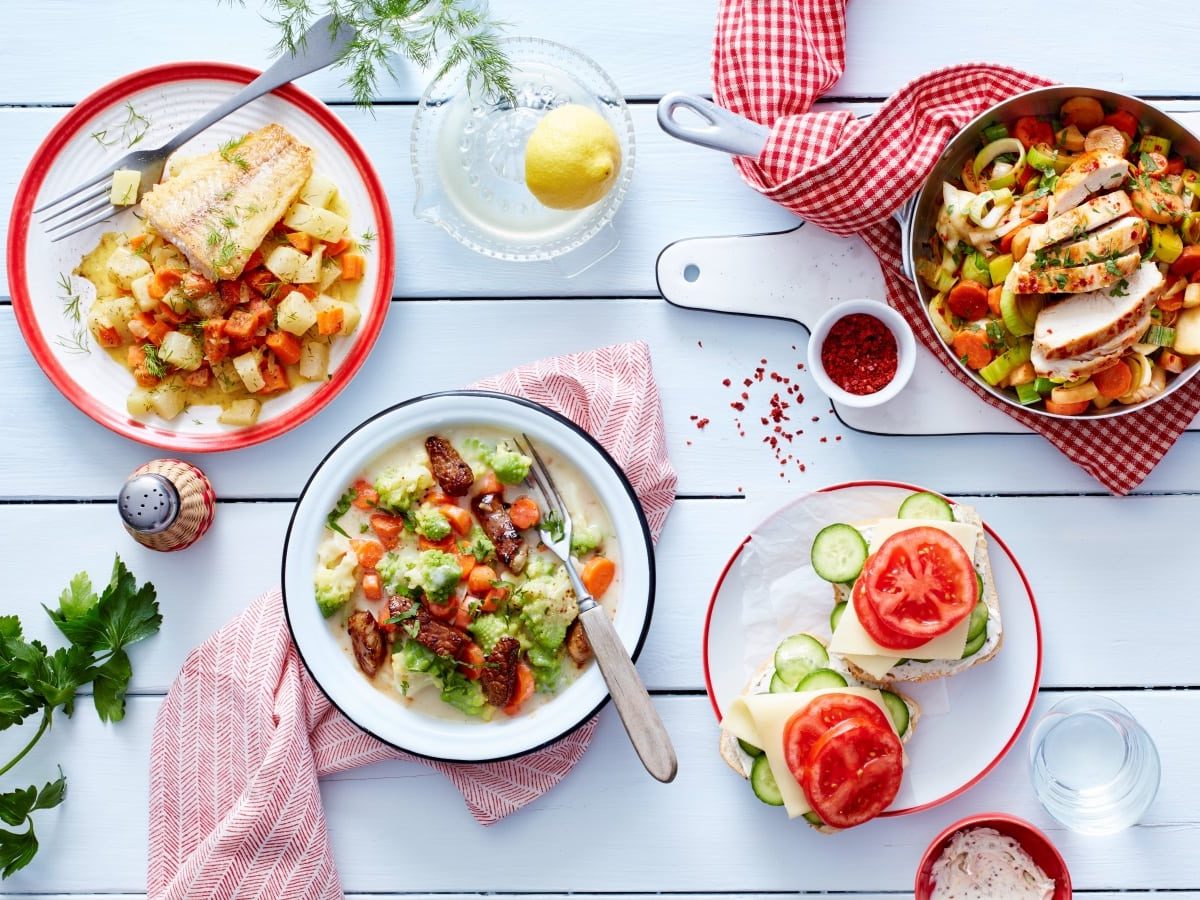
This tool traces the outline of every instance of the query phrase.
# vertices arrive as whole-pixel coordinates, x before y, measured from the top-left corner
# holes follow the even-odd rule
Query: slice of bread
[[[930,681],[954,675],[992,659],[1000,649],[1003,642],[1003,626],[998,595],[989,558],[986,532],[978,512],[971,506],[958,503],[951,506],[955,521],[977,526],[979,531],[973,562],[983,581],[983,599],[988,608],[987,638],[980,650],[966,659],[950,660],[909,661],[894,667],[881,678],[875,678],[848,660],[840,660],[858,681],[870,686],[885,688],[896,683]],[[850,586],[834,584],[833,591],[835,604],[852,599]]]
[[[737,738],[723,726],[720,730],[719,747],[722,758],[741,778],[749,779],[754,758],[742,750]],[[775,670],[773,658],[767,660],[749,681],[743,694],[768,693],[771,680]],[[906,695],[897,693],[908,708],[909,722],[906,731],[899,736],[903,743],[907,743],[913,735],[921,713],[920,707],[916,700]],[[850,687],[875,687],[875,685],[863,683],[852,673],[845,661],[835,656],[831,656],[827,666],[845,677]],[[824,824],[819,825],[803,820],[821,833],[832,834],[840,830]],[[822,643],[826,643],[815,635],[808,635]]]

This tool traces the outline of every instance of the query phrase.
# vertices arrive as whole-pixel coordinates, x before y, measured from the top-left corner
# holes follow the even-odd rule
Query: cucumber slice
[[[781,678],[778,673],[774,673],[771,679],[769,689],[769,693],[785,693],[795,691],[795,685],[789,684]]]
[[[737,739],[739,747],[748,755],[752,757],[758,757],[763,755],[764,751],[760,748],[754,746],[739,738]]]
[[[803,818],[812,825],[819,827],[826,825],[815,812],[810,811],[804,814],[803,813]]]
[[[825,666],[828,662],[828,656],[823,646],[817,640],[806,634],[797,634],[789,637],[779,644],[774,657],[776,677],[787,684],[793,689],[810,673]]]
[[[847,601],[842,601],[836,605],[831,612],[830,619],[831,632],[836,632],[838,626],[847,606]]]
[[[967,639],[968,644],[980,635],[985,633],[989,615],[988,606],[981,599],[971,611]]]
[[[832,669],[820,668],[805,676],[799,683],[796,690],[801,691],[836,688],[847,686],[847,681],[842,675]]]
[[[852,526],[840,523],[824,527],[814,539],[811,551],[811,562],[818,576],[827,581],[834,583],[852,582],[860,573],[868,555],[868,545],[860,532]]]
[[[986,628],[974,638],[968,641],[961,658],[966,659],[977,653],[982,647],[986,641],[987,637]]]
[[[900,506],[898,513],[898,518],[905,519],[918,519],[938,521],[953,521],[953,514],[950,504],[944,499],[930,492],[918,492],[905,499]]]
[[[894,693],[887,691],[882,691],[881,696],[890,718],[895,726],[898,735],[903,736],[909,727],[910,714],[907,705],[901,697]]]
[[[977,596],[980,601],[983,601],[984,587],[984,582],[981,574],[977,570],[976,574],[977,578]]]
[[[761,755],[755,759],[751,769],[750,780],[755,796],[764,803],[774,806],[783,806],[783,798],[765,755]]]

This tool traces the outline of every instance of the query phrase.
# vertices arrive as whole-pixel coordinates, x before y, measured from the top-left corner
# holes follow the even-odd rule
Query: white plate
[[[350,209],[352,234],[376,233],[358,295],[363,318],[356,333],[333,344],[329,378],[325,382],[299,384],[287,393],[265,400],[258,424],[245,428],[220,425],[217,407],[194,407],[170,422],[151,416],[136,419],[126,412],[126,399],[134,384],[131,374],[86,336],[89,353],[72,346],[75,324],[66,316],[59,279],[72,271],[105,231],[127,230],[137,224],[132,210],[120,211],[114,218],[54,244],[30,215],[34,208],[89,179],[127,154],[131,140],[144,132],[133,149],[154,149],[258,75],[250,69],[217,63],[178,63],[140,71],[108,84],[73,108],[39,147],[16,193],[8,249],[8,267],[14,310],[28,346],[49,378],[72,403],[99,423],[134,440],[174,450],[211,451],[235,449],[275,437],[303,422],[336,396],[361,365],[379,333],[389,305],[393,279],[392,225],[383,189],[364,152],[342,122],[318,100],[290,84],[251,103],[202,133],[177,152],[185,156],[212,151],[229,139],[276,121],[315,151],[314,171],[332,177]],[[95,289],[83,278],[73,278],[73,287],[83,295],[83,323]],[[130,108],[147,121],[126,128]],[[103,132],[107,147],[92,136]]]
[[[335,706],[363,730],[402,750],[447,761],[491,761],[527,753],[558,739],[588,720],[609,697],[600,669],[594,664],[551,700],[527,714],[492,722],[465,722],[434,718],[411,710],[366,682],[349,655],[336,643],[315,601],[312,584],[317,548],[324,534],[326,515],[367,464],[402,440],[455,426],[485,426],[527,435],[536,446],[556,451],[586,479],[609,514],[620,547],[622,588],[615,612],[615,627],[629,653],[636,659],[651,621],[655,581],[650,533],[635,494],[621,470],[596,441],[569,420],[534,403],[506,395],[484,392],[454,392],[417,398],[384,411],[357,427],[338,443],[312,475],[295,508],[285,540],[282,581],[287,619],[300,655],[313,678]]]
[[[899,796],[883,817],[914,813],[947,801],[973,786],[998,764],[1014,744],[1029,717],[1040,681],[1042,652],[1039,619],[1032,590],[1014,555],[994,531],[985,524],[992,568],[1000,600],[1004,642],[995,658],[952,678],[918,684],[898,684],[896,689],[914,697],[922,706],[922,716],[907,748],[909,762]],[[746,565],[753,557],[743,552],[756,534],[794,537],[789,552],[807,561],[812,539],[820,528],[837,520],[816,517],[804,522],[804,511],[816,495],[807,495],[786,506],[756,528],[734,552],[714,590],[704,628],[703,649],[706,686],[717,718],[744,689],[752,670],[747,663],[747,637],[743,619],[743,602],[747,589]],[[817,494],[876,492],[885,497],[885,514],[894,514],[903,498],[924,488],[889,482],[857,482],[825,488]],[[799,597],[800,614],[826,623],[833,606],[830,591]]]

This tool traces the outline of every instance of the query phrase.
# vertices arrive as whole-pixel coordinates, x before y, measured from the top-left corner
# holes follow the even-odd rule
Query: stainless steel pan
[[[1007,122],[1024,115],[1054,115],[1066,99],[1079,96],[1095,97],[1107,110],[1126,109],[1149,126],[1153,133],[1171,139],[1174,150],[1184,156],[1195,167],[1200,161],[1200,139],[1170,115],[1133,96],[1089,87],[1057,85],[1021,93],[986,110],[970,122],[948,144],[920,190],[894,214],[901,227],[903,270],[927,308],[934,292],[914,276],[919,251],[931,238],[941,202],[943,181],[957,180],[965,162],[977,153],[983,128],[997,121]],[[658,105],[658,121],[663,130],[675,138],[734,155],[758,157],[765,145],[770,129],[730,112],[698,96],[672,92],[663,98]],[[1169,382],[1164,392],[1141,403],[1125,406],[1116,405],[1088,414],[1087,418],[1112,418],[1151,406],[1180,388],[1200,371],[1200,364],[1195,364]],[[999,400],[1036,415],[1052,418],[1081,418],[1060,416],[1036,407],[1023,407],[1010,392],[989,386],[956,358],[953,362]],[[692,121],[675,117],[681,109],[691,114]]]

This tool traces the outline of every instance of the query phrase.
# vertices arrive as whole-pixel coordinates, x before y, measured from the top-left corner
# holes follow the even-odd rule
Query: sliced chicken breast
[[[1037,254],[1032,260],[1028,255],[1022,259],[1015,284],[1015,294],[1051,293],[1081,293],[1105,288],[1131,275],[1140,265],[1140,254],[1136,248],[1114,259],[1088,265],[1064,266],[1048,264],[1059,261],[1053,247],[1039,259]]]
[[[1049,204],[1049,218],[1052,219],[1080,205],[1092,193],[1118,187],[1128,173],[1129,165],[1127,160],[1104,150],[1086,151],[1075,159],[1071,164],[1057,179]]]
[[[1058,265],[1073,266],[1094,263],[1097,259],[1123,253],[1136,247],[1145,239],[1148,233],[1148,227],[1144,219],[1134,216],[1128,216],[1095,230],[1082,240],[1046,250],[1044,255],[1053,258]]]
[[[1038,315],[1033,338],[1033,348],[1043,360],[1067,360],[1088,354],[1130,331],[1143,319],[1165,284],[1164,278],[1152,262],[1141,263],[1128,279],[1123,279],[1105,289],[1078,294],[1058,300],[1045,306]]]
[[[1129,196],[1123,189],[1095,198],[1057,217],[1051,217],[1046,223],[1031,227],[1028,252],[1032,252],[1070,238],[1078,238],[1095,229],[1131,212],[1133,207]]]
[[[142,209],[151,225],[186,256],[191,266],[213,281],[237,278],[256,249],[289,208],[312,173],[312,151],[278,124],[270,124],[215,152],[184,161],[176,174],[157,185],[142,198]]]
[[[1143,316],[1131,327],[1100,346],[1068,359],[1047,359],[1039,345],[1035,343],[1031,352],[1031,361],[1037,374],[1044,377],[1072,381],[1082,380],[1105,368],[1140,340],[1152,322],[1152,305],[1147,305]]]

